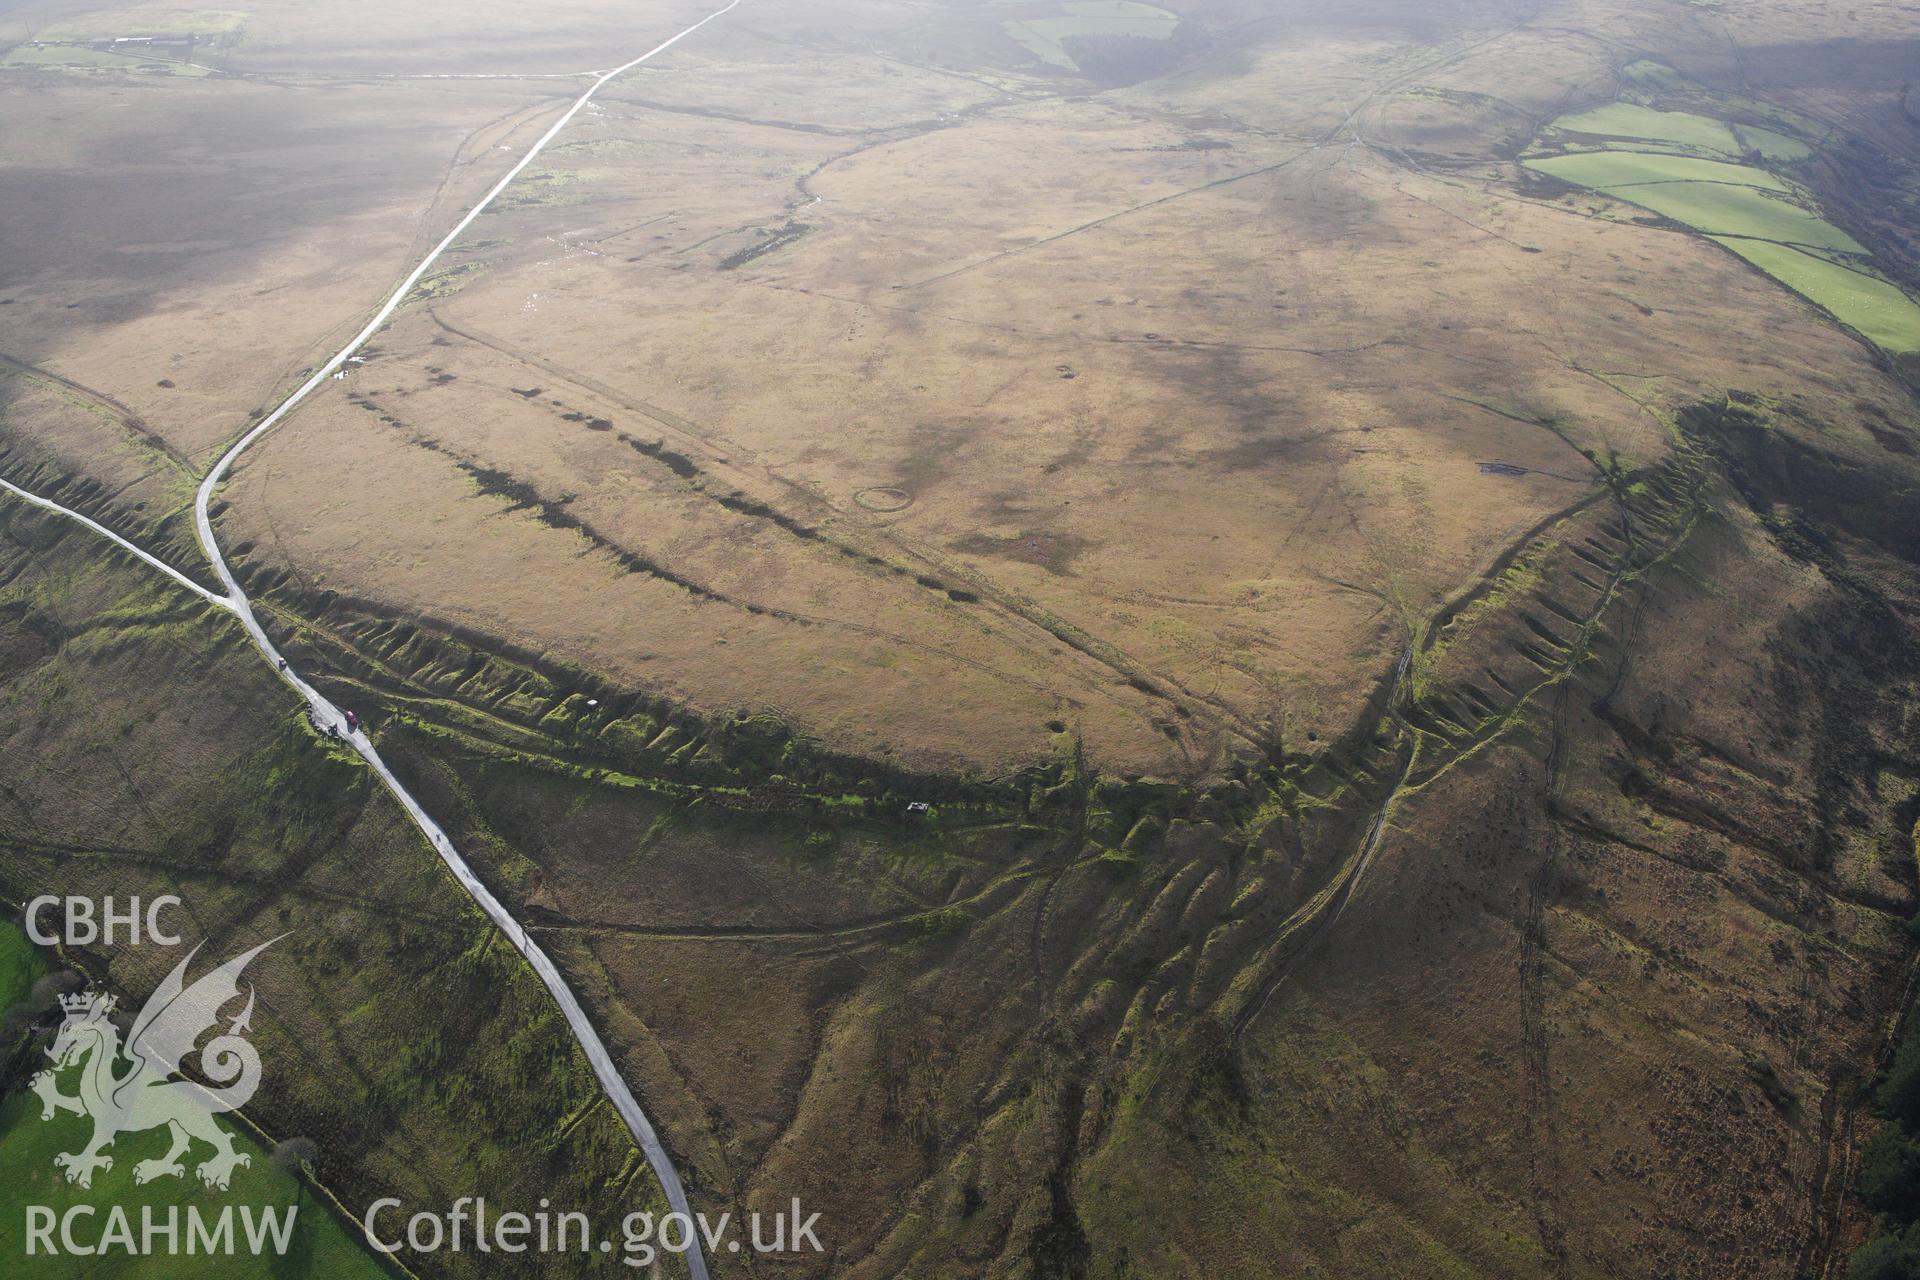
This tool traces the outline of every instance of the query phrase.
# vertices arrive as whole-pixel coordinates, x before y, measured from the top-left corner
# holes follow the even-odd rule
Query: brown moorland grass
[[[820,1208],[838,1252],[812,1274],[1259,1274],[1279,1260],[1343,1277],[1818,1273],[1844,1254],[1856,1111],[1910,951],[1913,639],[1913,402],[1868,352],[1775,286],[1677,229],[1520,171],[1523,125],[1623,91],[1622,29],[1723,95],[1740,84],[1719,11],[1667,4],[1294,7],[1176,6],[1210,33],[1171,74],[1122,88],[1017,75],[988,14],[875,6],[766,6],[608,95],[345,378],[239,469],[220,522],[300,664],[373,718],[383,750],[567,968],[707,1205]],[[1737,29],[1773,43],[1771,95],[1830,108],[1860,48],[1827,46],[1800,10],[1769,4]],[[1869,9],[1862,40],[1892,41],[1897,13]]]
[[[308,584],[457,620],[716,711],[734,702],[775,709],[830,746],[935,767],[1001,768],[1046,752],[1051,721],[1075,725],[1098,760],[1135,771],[1200,777],[1274,740],[1296,744],[1337,734],[1424,615],[1547,515],[1587,495],[1595,476],[1582,451],[1632,467],[1664,456],[1667,435],[1646,408],[1785,367],[1812,383],[1867,360],[1792,298],[1693,239],[1526,189],[1497,159],[1513,113],[1533,113],[1569,75],[1565,48],[1530,77],[1511,74],[1552,42],[1502,28],[1432,48],[1338,35],[1304,49],[1286,40],[1104,98],[986,94],[932,122],[885,105],[950,82],[795,39],[772,82],[724,74],[736,42],[757,59],[791,17],[722,32],[614,93],[486,224],[489,240],[383,341],[381,354],[241,469],[232,530]],[[1499,83],[1421,102],[1493,130],[1495,154],[1441,171],[1404,156],[1441,125],[1402,121],[1407,92],[1466,76],[1483,52]],[[847,138],[844,115],[794,110],[808,79],[875,104],[875,123]],[[1318,95],[1337,83],[1362,100],[1349,135]],[[1226,94],[1260,125],[1206,114]],[[1320,69],[1305,89],[1280,73],[1291,61]],[[683,467],[636,450],[635,442],[679,453]],[[1483,105],[1495,86],[1513,103],[1505,116]],[[1749,356],[1756,326],[1779,339]]]

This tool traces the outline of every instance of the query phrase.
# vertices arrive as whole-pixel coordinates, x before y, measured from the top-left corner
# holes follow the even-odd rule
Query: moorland
[[[394,769],[563,967],[702,1205],[820,1208],[834,1238],[814,1275],[1837,1276],[1877,1222],[1853,1189],[1914,953],[1916,766],[1920,140],[1905,86],[1919,31],[1899,4],[1626,0],[927,4],[749,1],[605,88],[444,257],[367,349],[238,463],[214,513],[217,533],[282,651],[341,705],[357,706]],[[601,69],[706,15],[699,4],[355,4],[206,11],[36,2],[0,14],[0,475],[94,517],[204,582],[191,498],[213,459],[325,360]],[[535,986],[352,757],[318,738],[230,622],[59,519],[1,504],[0,897],[16,902],[74,875],[194,890],[222,938],[302,925],[267,1046],[328,1053],[253,1119],[263,1137],[314,1136],[316,1184],[348,1209],[418,1180],[648,1204],[656,1192]],[[136,954],[52,957],[138,991],[158,978]],[[195,40],[137,61],[92,42],[133,31]],[[427,1046],[394,1049],[396,1009]]]

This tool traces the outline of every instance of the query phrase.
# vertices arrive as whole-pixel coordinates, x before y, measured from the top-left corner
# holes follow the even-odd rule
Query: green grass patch
[[[1561,117],[1554,122],[1554,129],[1598,136],[1665,142],[1707,150],[1734,157],[1742,155],[1742,148],[1732,129],[1721,121],[1687,112],[1663,111],[1629,103],[1615,102]]]
[[[1814,213],[1784,197],[1749,188],[1715,183],[1681,183],[1614,189],[1607,193],[1654,211],[1710,235],[1738,236],[1855,254],[1867,252],[1852,237]]]
[[[488,208],[501,210],[534,206],[556,206],[578,204],[588,199],[619,172],[604,167],[562,168],[531,168]]]
[[[1744,150],[1758,153],[1767,161],[1791,163],[1806,159],[1812,155],[1812,149],[1801,140],[1773,130],[1750,125],[1740,124],[1732,127]]]
[[[1728,109],[1749,117],[1771,121],[1805,137],[1824,139],[1831,131],[1829,127],[1805,115],[1753,98],[1736,95],[1720,98],[1721,103]]]
[[[0,60],[0,68],[90,71],[107,71],[200,78],[210,74],[207,70],[175,60],[176,54],[171,50],[156,54],[150,50],[121,53],[84,47],[65,46],[36,48],[23,45],[9,50]]]
[[[954,906],[911,917],[909,922],[916,937],[927,939],[951,937],[963,931],[974,922],[974,917],[963,908]]]
[[[90,1190],[69,1184],[52,1163],[54,1154],[81,1149],[92,1130],[87,1120],[65,1113],[43,1122],[39,1098],[20,1086],[0,1097],[0,1258],[25,1258],[26,1205],[44,1205],[59,1215],[78,1203],[95,1206],[95,1217],[79,1225],[79,1236],[97,1236],[112,1205],[124,1207],[138,1237],[141,1207],[150,1205],[163,1220],[168,1206],[178,1206],[183,1225],[190,1204],[210,1226],[229,1204],[234,1210],[236,1239],[244,1239],[239,1208],[299,1207],[286,1257],[195,1257],[190,1265],[194,1276],[246,1278],[288,1275],[339,1276],[351,1280],[383,1280],[388,1274],[363,1248],[358,1239],[291,1171],[277,1167],[264,1147],[241,1130],[235,1146],[252,1157],[250,1166],[236,1170],[231,1193],[209,1191],[189,1175],[136,1187],[132,1173],[139,1160],[164,1153],[168,1135],[158,1131],[126,1135],[116,1144],[114,1168],[96,1174]],[[139,1277],[181,1274],[183,1258],[136,1258],[117,1253],[103,1258],[34,1258],[33,1274],[38,1277]],[[47,968],[19,926],[0,922],[0,1012],[26,999]],[[32,1069],[45,1064],[34,1048],[28,1053]],[[210,1154],[200,1145],[191,1155]]]
[[[1808,159],[1813,149],[1788,133],[1750,124],[1728,124],[1692,113],[1662,111],[1629,103],[1612,103],[1559,118],[1551,128],[1603,139],[1634,138],[1654,150],[1620,150],[1616,141],[1602,142],[1603,149],[1536,156],[1523,162],[1530,169],[1658,213],[1709,237],[1810,301],[1887,352],[1904,357],[1920,353],[1920,306],[1902,289],[1868,269],[1866,248],[1821,216],[1808,191],[1760,167],[1673,153],[1672,147],[1725,151],[1780,164]],[[1803,133],[1802,122],[1790,113],[1776,112],[1761,116]],[[1743,114],[1758,105],[1741,103]]]
[[[1525,161],[1526,166],[1582,186],[1603,190],[1621,187],[1684,182],[1714,183],[1787,193],[1793,189],[1786,181],[1760,169],[1729,162],[1651,152],[1609,150],[1540,157]]]
[[[1886,351],[1899,354],[1920,352],[1920,305],[1893,284],[1859,270],[1785,246],[1758,241],[1715,237],[1716,241],[1825,310]]]
[[[1063,16],[1004,22],[1006,33],[1045,62],[1077,73],[1081,68],[1062,42],[1078,37],[1116,36],[1152,39],[1168,39],[1180,21],[1176,15],[1152,5],[1130,0],[1065,0]]]
[[[1866,250],[1844,232],[1795,201],[1802,194],[1790,184],[1765,171],[1751,167],[1666,154],[1608,151],[1537,158],[1525,162],[1529,168],[1599,191],[1670,218],[1711,236],[1740,236],[1859,254]]]
[[[1621,69],[1621,77],[1631,89],[1650,92],[1669,91],[1679,88],[1686,84],[1686,78],[1669,65],[1649,59],[1642,59],[1628,64]]]
[[[45,965],[21,928],[9,922],[0,923],[0,1016],[17,1003],[27,998],[34,984],[45,972]]]
[[[343,1280],[389,1280],[389,1276],[331,1210],[290,1171],[277,1167],[261,1144],[242,1135],[235,1147],[251,1156],[251,1165],[235,1171],[232,1189],[224,1194],[201,1186],[190,1170],[183,1179],[163,1178],[136,1186],[133,1171],[140,1159],[165,1153],[166,1133],[125,1134],[116,1145],[114,1168],[96,1173],[90,1190],[68,1183],[52,1162],[55,1154],[83,1147],[91,1128],[83,1119],[64,1113],[51,1122],[42,1121],[39,1098],[21,1088],[0,1100],[0,1247],[0,1258],[26,1258],[27,1205],[46,1206],[59,1216],[75,1205],[94,1206],[94,1217],[77,1221],[76,1235],[98,1240],[112,1206],[125,1210],[138,1243],[143,1206],[150,1206],[157,1220],[164,1223],[169,1206],[177,1207],[183,1237],[190,1206],[212,1227],[224,1208],[232,1208],[236,1248],[244,1248],[243,1205],[257,1217],[265,1209],[297,1208],[287,1256],[130,1256],[117,1249],[103,1257],[35,1256],[31,1274],[48,1280],[170,1276],[191,1273],[198,1280],[250,1280],[287,1275],[337,1277]],[[193,1155],[210,1153],[203,1145]]]
[[[248,15],[240,11],[136,5],[116,8],[55,23],[36,32],[38,39],[87,41],[140,36],[193,36],[203,38],[228,36],[240,30]]]

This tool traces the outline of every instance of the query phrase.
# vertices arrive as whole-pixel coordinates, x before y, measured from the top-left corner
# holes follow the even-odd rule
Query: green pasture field
[[[1858,253],[1866,252],[1851,236],[1790,199],[1791,187],[1763,170],[1663,154],[1607,151],[1550,157],[1527,161],[1528,167],[1608,194],[1666,216],[1709,235],[1738,236]],[[1701,171],[1701,180],[1682,176]]]
[[[1645,208],[1688,226],[1738,255],[1886,351],[1899,355],[1920,351],[1920,306],[1897,286],[1864,268],[1865,247],[1819,215],[1811,197],[1801,188],[1760,167],[1659,151],[1610,148],[1540,156],[1523,161],[1528,168]],[[1611,138],[1635,138],[1647,144],[1758,155],[1773,161],[1792,162],[1812,154],[1803,142],[1773,130],[1747,125],[1731,125],[1692,113],[1660,111],[1628,103],[1614,103],[1559,118],[1552,130]]]
[[[1152,5],[1129,0],[1065,0],[1065,16],[1014,21],[1003,24],[1009,35],[1049,64],[1078,72],[1079,66],[1061,42],[1075,37],[1096,36],[1123,36],[1154,39],[1168,39],[1179,22],[1178,16]]]
[[[1732,129],[1721,121],[1687,112],[1663,111],[1630,103],[1616,102],[1560,117],[1553,123],[1556,130],[1599,136],[1665,142],[1708,150],[1735,157],[1742,154],[1742,148]]]
[[[178,36],[191,35],[204,38],[226,36],[238,31],[249,15],[244,11],[180,8],[157,6],[126,6],[57,22],[39,30],[36,34],[43,40],[97,40],[128,36]]]
[[[1751,239],[1713,237],[1718,242],[1827,311],[1883,349],[1896,354],[1920,352],[1920,305],[1891,283],[1856,269],[1785,246]]]

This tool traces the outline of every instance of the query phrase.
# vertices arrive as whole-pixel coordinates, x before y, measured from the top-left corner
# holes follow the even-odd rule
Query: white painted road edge
[[[346,345],[221,457],[199,486],[194,506],[198,541],[229,595],[217,595],[96,521],[0,479],[0,487],[35,506],[71,518],[107,538],[205,600],[234,614],[279,675],[306,701],[317,724],[337,730],[389,789],[436,851],[460,885],[526,959],[561,1008],[600,1085],[647,1158],[673,1211],[692,1216],[684,1187],[654,1129],[578,1001],[549,957],[476,875],[446,835],[392,773],[365,736],[348,730],[343,712],[288,668],[255,617],[249,600],[221,553],[209,515],[215,492],[234,462],[333,374],[384,325],[435,262],[609,81],[653,58],[739,5],[734,0],[629,62],[601,74],[530,149],[414,268],[362,329]],[[708,1274],[697,1231],[692,1233],[685,1259],[692,1280],[707,1280]]]

